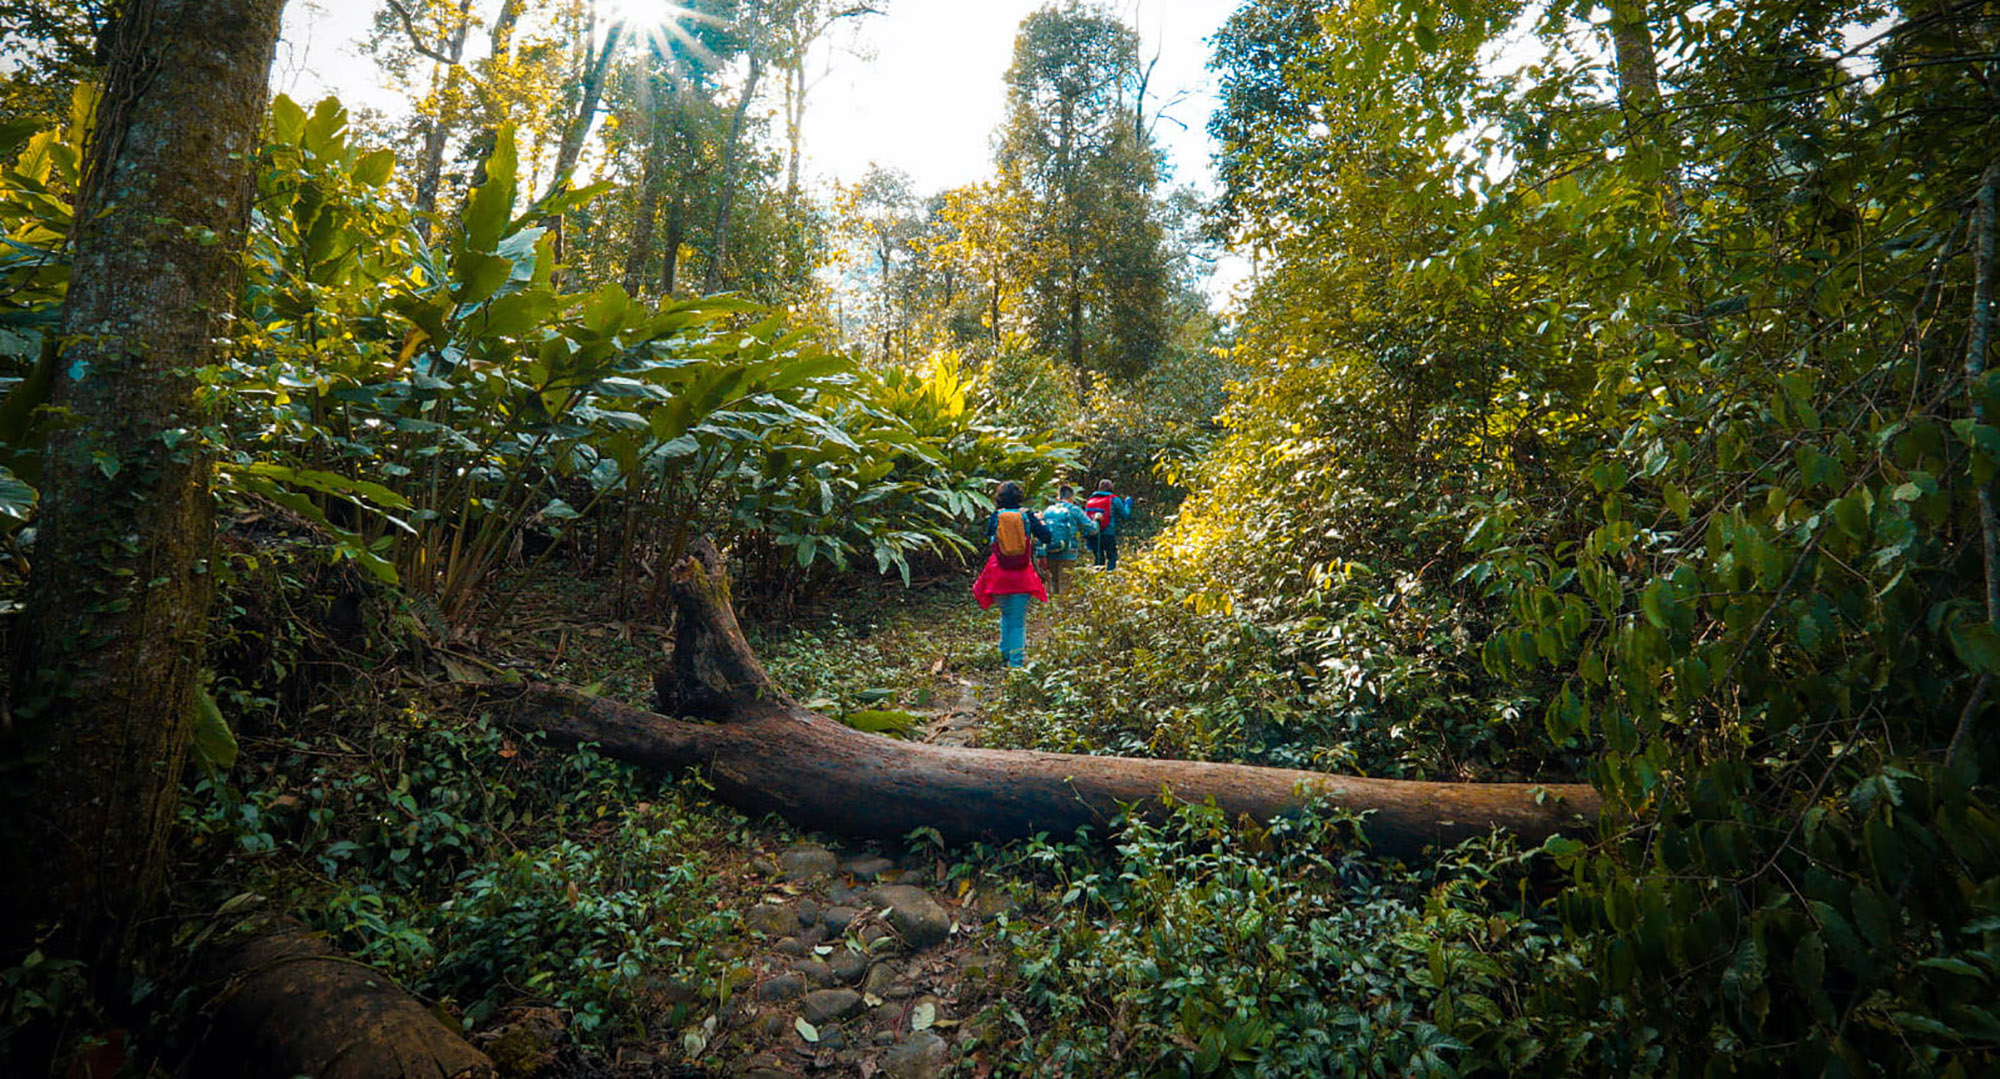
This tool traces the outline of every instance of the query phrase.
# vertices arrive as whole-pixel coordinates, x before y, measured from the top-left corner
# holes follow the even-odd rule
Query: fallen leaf
[[[912,1031],[922,1031],[928,1029],[936,1023],[937,1019],[935,1005],[928,1003],[916,1005],[912,1013],[911,1026]]]
[[[810,1043],[817,1043],[820,1037],[819,1033],[815,1027],[803,1018],[799,1017],[794,1019],[794,1027],[803,1039]]]

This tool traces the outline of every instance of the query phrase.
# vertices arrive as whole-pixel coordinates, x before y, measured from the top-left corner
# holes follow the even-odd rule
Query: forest
[[[286,0],[0,0],[0,911],[0,1076],[361,1078],[1983,1076],[2000,1063],[2000,344],[1995,337],[2000,187],[2000,4],[1993,0],[1236,0],[1201,43],[1213,106],[1169,86],[1148,0],[1023,3],[979,180],[934,188],[914,160],[829,176],[821,117],[830,73],[889,63],[890,31],[927,0],[355,0],[369,101],[279,93]],[[1119,495],[1056,593],[1026,605],[1024,665],[986,601],[1021,505],[1058,519],[1063,485]],[[1168,145],[1177,131],[1205,135],[1207,181]],[[1038,589],[1066,540],[1041,539]]]

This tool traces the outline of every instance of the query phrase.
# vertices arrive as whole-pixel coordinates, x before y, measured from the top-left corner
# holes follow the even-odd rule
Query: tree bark
[[[646,271],[652,259],[656,224],[664,191],[667,125],[662,112],[670,105],[659,97],[664,89],[659,80],[648,74],[641,74],[642,106],[648,118],[647,139],[643,157],[642,174],[635,211],[633,234],[624,269],[624,289],[631,296],[640,296],[647,283]]]
[[[198,368],[222,362],[254,191],[251,172],[284,0],[141,0],[126,5],[112,31],[112,54],[87,178],[77,204],[72,281],[65,306],[53,403],[62,420],[47,444],[36,556],[14,669],[7,791],[16,803],[4,812],[8,950],[32,947],[37,926],[58,925],[55,945],[103,960],[124,952],[162,885],[179,781],[190,739],[211,587],[212,507],[196,397]]]
[[[212,1023],[198,1053],[201,1075],[261,1079],[307,1075],[320,1079],[491,1079],[494,1064],[384,974],[337,952],[319,936],[289,918],[259,917],[207,951],[203,966],[216,995],[205,1011]]]
[[[1241,765],[944,747],[868,735],[805,709],[771,682],[737,626],[719,557],[705,540],[675,570],[676,645],[671,666],[657,677],[660,708],[680,719],[546,684],[483,691],[505,722],[567,740],[596,742],[606,754],[656,769],[703,768],[722,799],[749,812],[775,811],[800,827],[847,835],[898,837],[921,825],[934,828],[949,842],[1016,839],[1044,832],[1066,836],[1082,825],[1104,825],[1130,804],[1156,811],[1164,794],[1189,802],[1211,798],[1228,813],[1266,820],[1292,812],[1316,797],[1367,817],[1364,828],[1374,849],[1393,856],[1415,856],[1429,844],[1447,844],[1503,827],[1532,844],[1559,832],[1586,830],[1601,806],[1595,790],[1578,784],[1458,784],[1374,779]]]
[[[1609,0],[1609,9],[1619,96],[1630,152],[1654,158],[1666,184],[1663,203],[1670,218],[1678,221],[1684,214],[1673,128],[1663,112],[1654,39],[1651,33],[1648,0]]]
[[[752,44],[745,87],[734,111],[723,151],[721,185],[710,255],[704,281],[704,293],[713,294],[720,288],[722,281],[722,268],[727,257],[728,240],[735,193],[737,168],[746,118],[762,74],[764,63],[761,47]]]
[[[456,24],[437,50],[424,46],[412,21],[406,17],[406,24],[413,46],[444,69],[441,83],[436,84],[437,114],[429,118],[419,165],[413,210],[423,235],[429,237],[430,215],[434,212],[441,189],[444,157],[450,134],[450,126],[446,114],[457,102],[458,83],[462,76],[460,67],[471,18],[471,0],[461,0],[456,12]]]
[[[619,22],[611,25],[598,54],[585,73],[578,113],[566,123],[559,148],[551,191],[568,185],[598,108],[606,74],[625,25]]]

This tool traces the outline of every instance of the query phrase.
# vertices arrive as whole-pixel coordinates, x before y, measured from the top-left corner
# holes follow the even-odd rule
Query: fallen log
[[[671,665],[656,678],[658,702],[665,715],[546,683],[487,688],[481,694],[503,722],[570,742],[594,742],[609,756],[657,769],[700,768],[726,802],[749,812],[776,812],[799,827],[850,836],[899,837],[922,825],[936,829],[947,842],[1015,839],[1043,832],[1066,836],[1082,825],[1103,825],[1129,805],[1158,806],[1164,795],[1194,803],[1209,799],[1229,813],[1269,821],[1317,800],[1362,815],[1371,847],[1391,856],[1412,857],[1431,844],[1450,844],[1500,827],[1532,845],[1560,832],[1587,831],[1602,803],[1593,788],[1582,784],[1452,783],[1376,779],[1258,766],[936,746],[866,734],[803,707],[772,683],[738,628],[719,555],[703,540],[675,570],[676,645]]]
[[[202,965],[206,978],[218,987],[207,1010],[211,1024],[198,1054],[199,1074],[247,1079],[287,1079],[305,1074],[320,1079],[492,1079],[494,1064],[383,973],[338,952],[319,934],[288,917],[260,916],[251,919],[208,948]]]

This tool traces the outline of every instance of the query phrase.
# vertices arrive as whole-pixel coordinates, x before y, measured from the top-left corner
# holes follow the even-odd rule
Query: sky
[[[819,178],[850,182],[876,163],[903,169],[919,191],[930,192],[981,179],[989,173],[992,134],[1004,116],[1004,79],[1017,24],[1045,0],[872,0],[884,13],[852,21],[821,58],[820,79],[810,93],[806,140],[812,171]],[[1175,181],[1207,188],[1209,147],[1204,127],[1214,100],[1214,82],[1205,68],[1209,49],[1204,39],[1219,27],[1238,0],[1110,0],[1110,7],[1140,31],[1148,60],[1156,54],[1154,112],[1167,105],[1156,133],[1171,162]],[[348,103],[398,113],[407,108],[357,46],[378,0],[292,0],[273,76],[274,89],[308,101],[331,91]],[[606,0],[634,8],[649,0]]]

